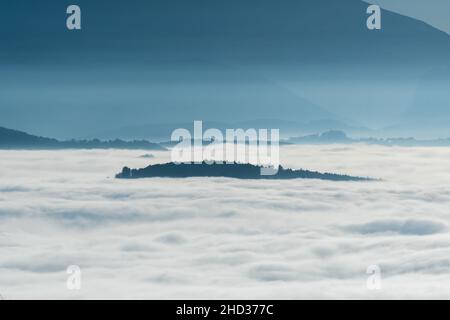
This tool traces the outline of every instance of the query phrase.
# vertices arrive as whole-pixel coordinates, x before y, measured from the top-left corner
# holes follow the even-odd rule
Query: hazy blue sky
[[[444,87],[449,83],[450,51],[450,36],[411,17],[425,20],[434,25],[444,25],[450,11],[448,1],[373,0],[405,15],[383,12],[382,30],[368,30],[366,24],[368,4],[358,0],[283,0],[283,6],[272,0],[170,0],[140,0],[114,2],[113,7],[108,0],[76,0],[82,9],[82,31],[68,31],[65,22],[68,2],[16,0],[0,2],[0,125],[47,136],[70,138],[97,134],[123,127],[202,120],[234,122],[261,119],[286,120],[304,123],[320,120],[335,120],[359,126],[383,129],[407,118],[413,120],[450,118],[449,106],[450,92],[435,89]],[[414,129],[424,126],[414,124]]]
[[[422,20],[450,34],[450,0],[370,0],[369,2],[378,4],[387,9]]]

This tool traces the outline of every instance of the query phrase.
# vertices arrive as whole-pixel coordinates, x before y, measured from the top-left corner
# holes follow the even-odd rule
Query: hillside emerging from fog
[[[267,175],[261,174],[263,167],[251,164],[231,163],[209,163],[203,162],[198,164],[192,163],[168,163],[151,165],[142,169],[131,169],[127,167],[123,168],[121,173],[117,174],[115,178],[124,179],[154,178],[158,177],[165,178],[213,177],[219,177],[241,179],[261,179],[265,180],[270,179],[286,180],[291,179],[316,179],[338,181],[368,181],[368,178],[356,177],[345,175],[326,173],[322,173],[305,170],[298,170],[286,169],[279,165],[278,171],[273,171],[273,174]]]
[[[40,150],[45,149],[137,149],[160,150],[166,150],[161,145],[143,140],[127,141],[116,139],[117,140],[102,141],[98,139],[86,140],[75,140],[75,139],[63,141],[55,139],[32,135],[24,132],[0,127],[0,149],[36,149]]]

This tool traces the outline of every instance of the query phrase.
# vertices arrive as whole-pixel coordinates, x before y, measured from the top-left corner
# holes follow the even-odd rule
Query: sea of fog
[[[277,299],[330,298],[450,298],[450,148],[414,148],[356,145],[324,145],[320,146],[283,146],[280,158],[283,166],[380,178],[371,182],[339,182],[312,180],[273,181],[240,180],[217,178],[117,180],[113,177],[124,166],[143,167],[149,164],[169,161],[170,152],[151,152],[155,158],[142,158],[148,151],[99,150],[49,151],[0,151],[0,297],[5,299],[50,298],[72,299],[111,298],[188,299],[207,298]],[[67,268],[70,264],[81,267],[81,290],[67,290]],[[367,285],[367,268],[374,265],[381,269],[381,286],[378,291]]]

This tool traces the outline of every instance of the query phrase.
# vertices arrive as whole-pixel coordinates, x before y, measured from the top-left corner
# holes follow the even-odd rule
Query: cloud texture
[[[450,190],[450,148],[403,148],[376,146],[353,145],[349,146],[286,146],[281,149],[281,163],[289,167],[375,177],[383,180],[372,182],[339,182],[308,180],[276,181],[259,181],[224,179],[156,179],[125,181],[112,178],[123,166],[138,167],[169,160],[170,152],[155,152],[152,159],[140,158],[144,151],[0,151],[0,294],[8,299],[39,298],[83,299],[92,298],[151,298],[155,299],[220,298],[294,298],[450,298]],[[372,292],[366,288],[367,268],[377,264],[382,270],[382,290]],[[68,265],[80,265],[82,272],[82,289],[70,292],[66,287]]]

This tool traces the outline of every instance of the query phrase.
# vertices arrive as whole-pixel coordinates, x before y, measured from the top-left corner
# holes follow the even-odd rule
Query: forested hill
[[[143,140],[126,141],[117,139],[115,140],[102,141],[97,139],[87,140],[70,140],[62,141],[55,139],[33,135],[20,131],[0,127],[0,149],[137,149],[160,150],[165,150],[165,148],[158,144]]]
[[[121,173],[117,174],[115,178],[124,179],[153,178],[157,177],[172,178],[207,177],[220,177],[242,179],[317,179],[339,181],[366,181],[371,179],[344,175],[328,173],[323,173],[305,170],[298,170],[286,169],[280,166],[276,174],[270,175],[261,175],[263,167],[254,165],[237,163],[227,164],[221,164],[217,163],[209,164],[205,162],[197,164],[186,163],[178,164],[172,162],[170,163],[151,165],[142,169],[131,169],[127,167],[123,168]]]

